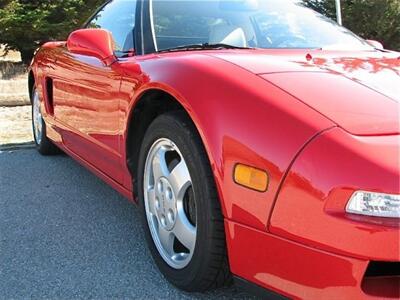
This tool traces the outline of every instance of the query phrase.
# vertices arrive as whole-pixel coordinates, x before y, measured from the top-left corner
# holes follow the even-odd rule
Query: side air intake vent
[[[382,298],[387,298],[400,299],[400,262],[381,262],[371,261],[368,267],[362,282],[362,289],[366,294],[377,297]]]
[[[52,115],[54,114],[53,97],[53,80],[50,78],[46,78],[45,85],[46,98],[47,110],[50,115]]]

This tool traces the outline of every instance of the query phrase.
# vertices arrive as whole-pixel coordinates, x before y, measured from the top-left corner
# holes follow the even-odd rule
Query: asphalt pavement
[[[40,156],[34,149],[21,149],[12,151],[0,151],[0,299],[249,299],[250,295],[233,287],[218,290],[205,294],[190,294],[181,292],[169,284],[158,271],[146,246],[140,223],[138,209],[103,182],[66,155],[47,157]]]

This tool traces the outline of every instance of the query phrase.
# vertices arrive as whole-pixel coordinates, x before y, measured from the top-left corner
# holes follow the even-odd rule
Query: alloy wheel
[[[33,93],[33,108],[32,106],[33,113],[32,115],[33,129],[35,140],[38,145],[41,143],[43,130],[43,122],[41,110],[40,106],[40,102],[39,93],[35,90]]]
[[[185,267],[189,264],[195,249],[197,232],[196,223],[196,206],[191,177],[186,163],[178,147],[171,140],[163,138],[158,140],[153,144],[148,153],[145,165],[144,182],[144,198],[146,215],[152,238],[160,255],[169,266],[175,269],[181,269]]]

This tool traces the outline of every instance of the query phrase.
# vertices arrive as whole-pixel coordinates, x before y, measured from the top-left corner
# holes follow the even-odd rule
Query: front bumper
[[[307,246],[264,232],[230,221],[226,220],[225,224],[231,270],[233,274],[258,285],[263,288],[270,290],[289,298],[298,299],[350,299],[354,300],[361,299],[398,299],[400,295],[399,285],[400,277],[395,276],[374,278],[365,278],[366,272],[370,261],[335,254]]]
[[[399,143],[399,135],[379,136],[354,136],[340,128],[336,127],[323,133],[307,145],[298,155],[288,171],[280,187],[266,231],[245,226],[231,219],[225,220],[230,263],[233,274],[290,298],[305,299],[400,299],[400,220],[396,218],[380,218],[346,213],[346,206],[354,191],[367,191],[379,193],[400,194]]]

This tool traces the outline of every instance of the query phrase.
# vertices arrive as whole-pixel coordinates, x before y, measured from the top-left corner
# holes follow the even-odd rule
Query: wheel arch
[[[133,180],[133,191],[134,195],[137,195],[137,184],[136,180],[137,176],[136,172],[138,167],[140,148],[146,132],[151,123],[160,115],[170,112],[178,111],[184,113],[195,129],[201,140],[207,154],[210,165],[212,162],[209,152],[207,150],[207,145],[201,133],[200,129],[196,123],[193,116],[187,111],[189,111],[178,97],[160,88],[153,88],[146,89],[135,101],[129,112],[129,117],[126,126],[126,134],[125,145],[126,161],[128,168]]]

